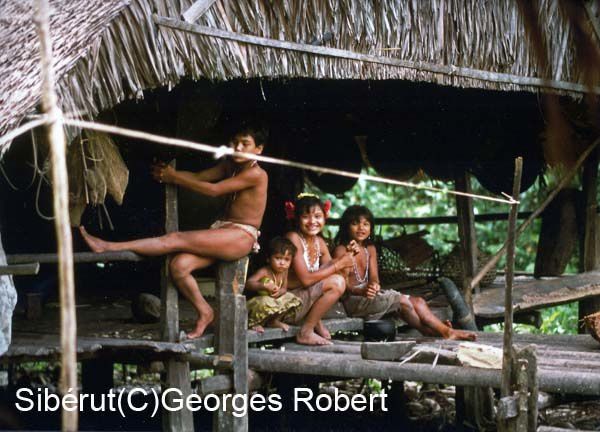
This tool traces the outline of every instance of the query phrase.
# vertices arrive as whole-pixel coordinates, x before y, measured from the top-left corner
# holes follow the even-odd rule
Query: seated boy
[[[269,245],[269,252],[268,265],[261,268],[248,279],[245,288],[257,295],[247,302],[248,316],[248,327],[260,333],[265,332],[262,326],[280,328],[288,332],[289,326],[282,321],[287,317],[293,316],[303,303],[300,299],[287,291],[288,271],[297,249],[291,241],[282,237],[274,237]]]
[[[186,188],[201,194],[214,197],[226,195],[230,198],[223,218],[217,221],[207,230],[199,230],[169,233],[160,237],[147,238],[121,242],[111,242],[92,236],[81,226],[80,231],[90,248],[95,252],[130,250],[142,255],[155,256],[173,253],[177,253],[170,262],[170,276],[183,295],[192,303],[198,315],[195,327],[187,336],[191,338],[200,337],[214,318],[214,311],[203,297],[192,274],[194,270],[204,268],[219,260],[231,261],[241,258],[257,247],[259,231],[266,205],[268,178],[266,173],[255,161],[239,156],[232,156],[213,167],[197,173],[176,170],[163,163],[153,166],[153,176],[159,182],[172,184]],[[238,130],[231,141],[231,145],[235,151],[253,154],[262,154],[267,135],[263,132],[252,128]]]

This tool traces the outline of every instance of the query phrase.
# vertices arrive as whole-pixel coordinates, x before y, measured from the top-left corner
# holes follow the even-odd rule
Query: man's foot
[[[267,325],[270,327],[275,328],[279,328],[283,330],[285,332],[289,331],[289,325],[285,323],[284,323],[278,319],[274,319]]]
[[[315,332],[322,337],[327,340],[331,340],[331,335],[330,333],[321,320],[319,320],[315,328]]]
[[[257,325],[251,328],[251,330],[253,330],[260,334],[264,333],[265,330],[263,326],[259,325]]]
[[[89,234],[85,229],[83,225],[79,226],[79,230],[83,238],[86,242],[92,251],[98,253],[104,252],[108,250],[108,242],[102,240]]]
[[[196,322],[196,325],[193,331],[189,332],[187,335],[188,339],[193,339],[198,338],[202,336],[207,326],[211,324],[214,319],[214,313],[211,308],[210,310],[204,311],[203,312]]]
[[[313,331],[301,331],[296,335],[296,342],[300,344],[307,345],[331,345],[332,342],[320,336]]]
[[[458,340],[475,341],[476,339],[476,334],[472,332],[468,331],[454,329],[450,329],[449,333],[448,334],[447,339],[454,340]]]

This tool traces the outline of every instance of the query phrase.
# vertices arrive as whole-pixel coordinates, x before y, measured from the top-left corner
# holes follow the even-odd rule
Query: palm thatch
[[[65,112],[92,117],[128,98],[141,98],[145,89],[176,85],[182,77],[226,80],[240,77],[362,79],[378,80],[395,79],[430,82],[459,87],[473,87],[485,89],[539,91],[537,87],[505,82],[497,82],[429,72],[417,69],[379,65],[240,44],[210,37],[194,35],[159,27],[153,22],[152,14],[178,18],[191,4],[191,0],[53,0],[51,4],[51,21],[60,104]],[[524,25],[515,0],[502,1],[460,0],[416,0],[376,1],[343,0],[223,1],[219,0],[199,19],[198,24],[254,35],[290,41],[308,43],[326,39],[323,45],[362,53],[386,56],[412,61],[456,66],[528,77],[546,78],[582,84],[582,74],[575,64],[575,52],[568,25],[555,0],[541,0],[540,19],[546,29],[550,70],[539,71],[525,35]],[[0,136],[16,126],[36,107],[39,97],[39,66],[31,0],[0,0],[1,19],[0,38],[3,50],[0,60]],[[559,93],[580,97],[580,93],[563,90]]]

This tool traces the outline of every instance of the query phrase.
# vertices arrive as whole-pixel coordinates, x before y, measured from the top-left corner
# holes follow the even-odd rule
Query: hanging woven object
[[[441,275],[450,279],[458,286],[462,286],[464,278],[462,258],[459,244],[453,248],[453,249],[446,257],[442,258]],[[480,286],[487,286],[492,284],[496,277],[497,271],[495,267],[494,267],[488,271],[480,281]],[[476,273],[482,269],[484,265],[488,262],[491,256],[479,250],[477,252],[477,268]]]
[[[82,135],[86,137],[75,140],[69,147],[67,163],[69,176],[69,208],[71,223],[74,227],[80,224],[82,214],[88,204],[99,206],[103,206],[107,195],[111,196],[118,205],[122,204],[129,177],[129,172],[121,156],[117,146],[108,134],[91,131],[83,131]]]

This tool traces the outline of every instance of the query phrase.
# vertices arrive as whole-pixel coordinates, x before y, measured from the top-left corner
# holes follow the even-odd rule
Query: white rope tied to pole
[[[504,192],[505,199],[483,195],[467,193],[454,190],[423,185],[372,175],[341,170],[261,155],[238,152],[227,146],[216,147],[206,144],[176,138],[172,138],[145,132],[73,118],[64,117],[62,121],[66,125],[130,137],[158,143],[210,153],[217,159],[227,156],[236,156],[267,163],[312,171],[323,174],[328,174],[405,187],[467,197],[512,205],[520,202]],[[25,124],[18,129],[0,138],[0,144],[9,141],[21,133],[48,122],[47,116]],[[10,135],[9,139],[5,138]]]
[[[48,118],[45,114],[39,118],[28,122],[9,132],[0,138],[0,147],[10,142],[17,137],[22,134],[30,130],[47,123]]]
[[[231,156],[243,157],[247,159],[284,166],[314,171],[323,174],[329,174],[393,185],[417,189],[439,192],[447,194],[464,196],[484,200],[492,201],[511,205],[520,202],[511,197],[505,199],[475,194],[466,193],[453,190],[415,184],[388,178],[324,167],[267,156],[238,152],[226,146],[215,147],[210,145],[176,138],[166,137],[150,133],[109,125],[77,119],[65,118],[64,123],[71,126],[90,129],[158,143],[210,153],[216,158],[220,158],[226,155]]]

